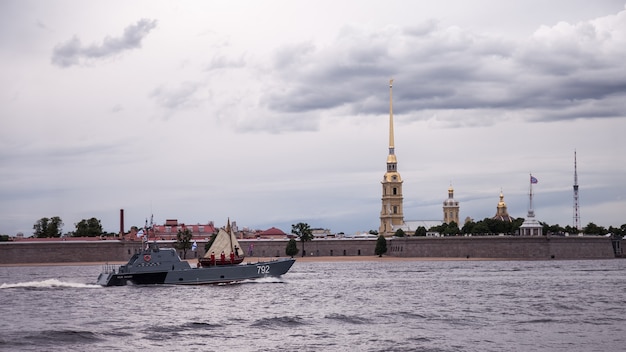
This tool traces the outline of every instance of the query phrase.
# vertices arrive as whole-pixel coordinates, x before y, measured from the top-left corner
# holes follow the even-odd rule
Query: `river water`
[[[0,351],[125,351],[136,350],[169,351],[560,351],[621,351],[626,349],[626,260],[611,260],[561,261],[408,261],[296,262],[290,271],[281,278],[225,285],[191,286],[132,286],[103,288],[94,285],[101,266],[46,266],[0,267]]]

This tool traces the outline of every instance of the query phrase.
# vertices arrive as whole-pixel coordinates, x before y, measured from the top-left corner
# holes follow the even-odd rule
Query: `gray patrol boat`
[[[108,286],[121,286],[130,283],[138,285],[165,284],[184,284],[182,285],[229,283],[238,281],[268,277],[277,277],[286,274],[296,260],[292,258],[280,258],[275,260],[250,263],[223,265],[217,265],[206,267],[192,267],[188,262],[181,260],[174,248],[159,248],[156,243],[149,243],[145,249],[133,255],[126,264],[118,267],[106,265],[97,280],[97,285]]]

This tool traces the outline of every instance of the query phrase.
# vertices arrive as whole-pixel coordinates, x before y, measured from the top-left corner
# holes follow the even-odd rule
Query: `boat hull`
[[[200,258],[198,262],[201,267],[222,266],[226,265],[230,266],[234,264],[236,265],[241,263],[245,260],[244,259],[243,257],[236,257],[233,262],[227,261],[227,262],[219,260],[212,260],[209,258]]]
[[[122,286],[129,283],[137,285],[167,284],[184,285],[192,285],[226,283],[268,277],[277,277],[286,273],[291,267],[296,259],[289,258],[277,259],[277,260],[254,263],[249,263],[237,265],[230,265],[194,268],[178,269],[165,271],[119,272],[109,272],[101,273],[96,283],[103,286]]]

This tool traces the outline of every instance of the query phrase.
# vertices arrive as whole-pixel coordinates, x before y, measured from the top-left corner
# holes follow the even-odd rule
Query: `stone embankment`
[[[387,256],[402,258],[436,258],[465,259],[469,258],[538,260],[559,259],[602,259],[615,258],[611,238],[594,236],[566,237],[533,237],[499,236],[497,237],[445,237],[441,238],[419,237],[391,238],[387,242]],[[126,261],[132,254],[141,250],[141,242],[112,240],[90,241],[73,240],[69,241],[30,241],[0,242],[0,265],[12,264],[43,263],[112,262]],[[375,255],[376,239],[317,239],[303,244],[307,256],[328,257],[359,256],[366,257]],[[287,240],[240,240],[241,246],[248,258],[285,256]],[[198,241],[198,252],[187,251],[186,260],[203,256],[205,241]],[[171,248],[173,241],[167,241],[159,245]],[[302,243],[298,243],[298,247],[302,252]],[[182,259],[183,254],[179,251]]]

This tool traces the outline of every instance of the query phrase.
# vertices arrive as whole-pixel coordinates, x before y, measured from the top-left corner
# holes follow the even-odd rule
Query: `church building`
[[[500,196],[500,200],[497,205],[497,210],[496,215],[491,219],[509,222],[513,222],[514,220],[515,219],[508,214],[507,206],[503,199],[504,199],[504,197],[502,192],[501,190]]]
[[[459,226],[459,202],[454,199],[454,190],[451,184],[448,190],[448,198],[443,203],[443,222],[447,224],[454,222]]]
[[[394,234],[395,230],[404,226],[403,204],[402,185],[403,182],[397,168],[397,161],[395,153],[394,140],[392,97],[392,86],[393,80],[391,80],[389,85],[390,91],[389,124],[389,153],[386,164],[387,168],[382,181],[382,208],[380,214],[380,221],[379,234],[386,236],[390,236]]]

